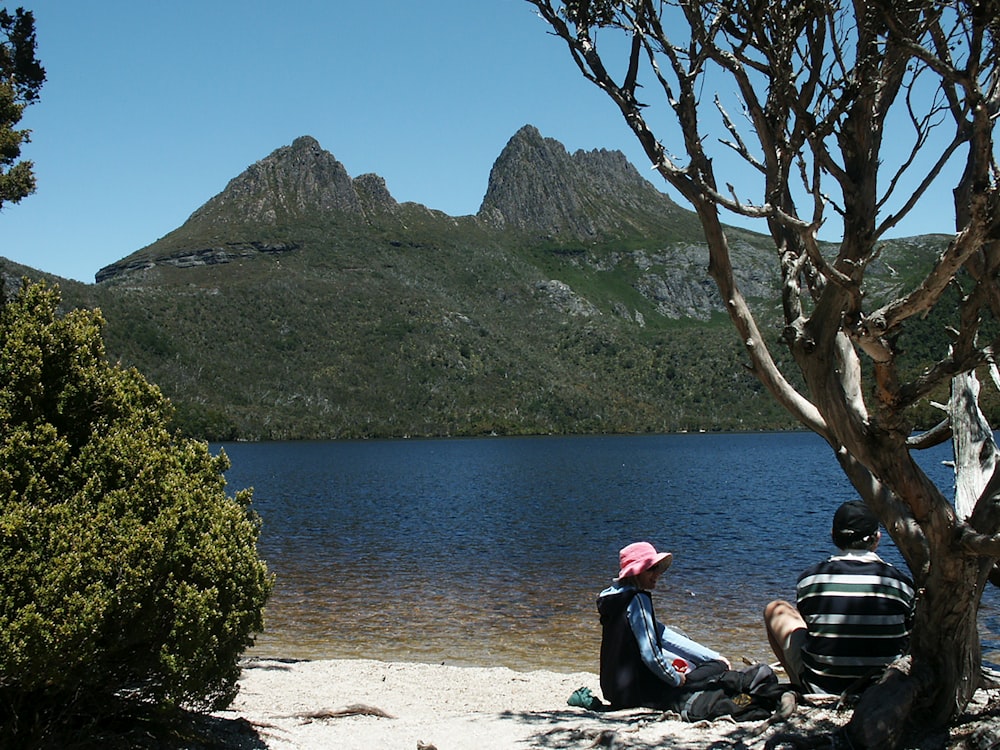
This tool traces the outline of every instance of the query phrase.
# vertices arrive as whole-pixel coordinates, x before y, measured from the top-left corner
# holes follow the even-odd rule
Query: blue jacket
[[[615,708],[637,707],[670,708],[681,683],[681,674],[710,661],[723,660],[720,654],[663,625],[656,620],[650,592],[617,583],[600,593],[597,603],[602,629],[600,664],[600,682],[603,695]]]

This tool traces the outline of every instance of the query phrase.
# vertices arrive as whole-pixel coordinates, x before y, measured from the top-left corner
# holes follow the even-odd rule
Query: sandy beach
[[[235,750],[509,750],[513,748],[559,748],[566,750],[600,747],[623,748],[764,748],[766,741],[782,734],[825,735],[847,722],[851,713],[834,711],[829,699],[812,700],[798,707],[787,721],[737,723],[725,718],[710,722],[687,723],[674,716],[643,709],[601,713],[567,705],[567,699],[576,688],[588,687],[600,698],[597,675],[588,672],[564,673],[361,660],[304,661],[257,659],[246,661],[240,684],[240,694],[229,709],[214,714],[214,746]],[[908,746],[909,750],[974,748],[969,739],[979,727],[995,727],[1000,691],[980,691],[970,709],[971,717],[946,736],[926,739],[922,744]]]
[[[231,726],[251,727],[256,736],[233,737],[228,746],[246,750],[329,750],[370,750],[374,748],[458,750],[467,749],[630,747],[696,748],[761,746],[774,731],[834,725],[848,717],[821,708],[798,713],[783,725],[768,726],[765,722],[736,723],[726,719],[692,724],[647,709],[600,713],[569,706],[566,701],[576,688],[587,687],[600,697],[597,674],[582,672],[565,674],[547,671],[519,672],[504,668],[482,668],[356,660],[292,661],[257,659],[246,663],[239,696],[230,708],[215,715]]]

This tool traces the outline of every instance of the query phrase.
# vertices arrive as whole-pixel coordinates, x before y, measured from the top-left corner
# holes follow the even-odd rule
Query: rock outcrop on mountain
[[[193,213],[188,222],[194,223],[211,222],[216,224],[237,223],[275,225],[293,223],[299,219],[330,213],[352,214],[361,217],[375,213],[394,210],[398,205],[385,187],[384,181],[375,175],[365,175],[354,181],[339,161],[310,136],[298,137],[290,146],[280,147],[229,182],[226,188]]]
[[[570,154],[560,142],[542,136],[534,126],[526,125],[512,137],[493,166],[486,194],[477,215],[485,223],[498,229],[517,229],[561,240],[595,241],[639,234],[652,224],[659,225],[671,215],[680,211],[679,207],[639,174],[622,152],[605,150],[580,151]]]
[[[280,254],[298,249],[299,245],[293,242],[227,242],[206,247],[187,248],[173,253],[149,255],[137,254],[100,269],[95,276],[95,282],[100,283],[125,274],[151,268],[157,265],[185,268],[223,264],[261,254]]]

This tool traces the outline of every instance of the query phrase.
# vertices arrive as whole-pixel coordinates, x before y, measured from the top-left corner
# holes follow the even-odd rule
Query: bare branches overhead
[[[983,4],[885,1],[852,6],[827,0],[792,3],[733,0],[662,2],[643,0],[555,3],[550,0],[529,0],[565,43],[582,72],[614,100],[662,177],[695,207],[722,239],[725,212],[760,220],[773,239],[785,280],[786,341],[798,352],[823,347],[830,361],[866,353],[879,370],[876,403],[854,400],[851,417],[838,397],[840,417],[864,426],[876,417],[885,428],[900,429],[905,423],[900,412],[956,372],[988,361],[992,346],[976,337],[975,310],[1000,314],[996,289],[997,167],[992,138],[1000,92],[995,22],[987,22]],[[881,239],[914,209],[945,170],[963,164],[952,221],[942,214],[942,229],[954,223],[957,233],[925,278],[897,298],[866,310],[864,270],[878,259]],[[977,280],[966,300],[958,347],[941,355],[917,380],[907,380],[898,369],[894,336],[909,318],[928,314],[959,272]],[[754,344],[752,365],[780,398],[798,402],[786,381]],[[735,300],[740,290],[728,288],[725,241],[713,244],[711,268],[727,299]],[[821,230],[840,238],[835,252],[821,251]],[[834,345],[836,334],[847,335],[855,346],[846,350]],[[624,34],[625,48],[604,37],[614,31]],[[655,133],[670,133],[669,150]],[[810,382],[813,400],[821,397]]]

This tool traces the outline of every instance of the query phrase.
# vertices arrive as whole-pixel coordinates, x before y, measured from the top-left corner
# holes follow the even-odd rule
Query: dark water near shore
[[[658,617],[735,660],[772,661],[761,623],[761,610],[771,598],[791,598],[797,573],[830,552],[829,525],[835,507],[853,494],[828,447],[811,433],[769,433],[272,443],[223,445],[233,464],[226,476],[231,490],[253,486],[255,508],[264,520],[259,549],[278,579],[255,654],[293,658],[363,658],[566,671],[596,671],[600,631],[593,599],[617,571],[617,549],[642,538],[675,553],[674,565],[660,581],[655,598]],[[986,650],[1000,648],[1000,598],[990,593],[981,612]],[[945,445],[921,460],[948,495],[953,473],[940,462],[951,457]],[[903,565],[891,542],[879,550],[888,561]]]

